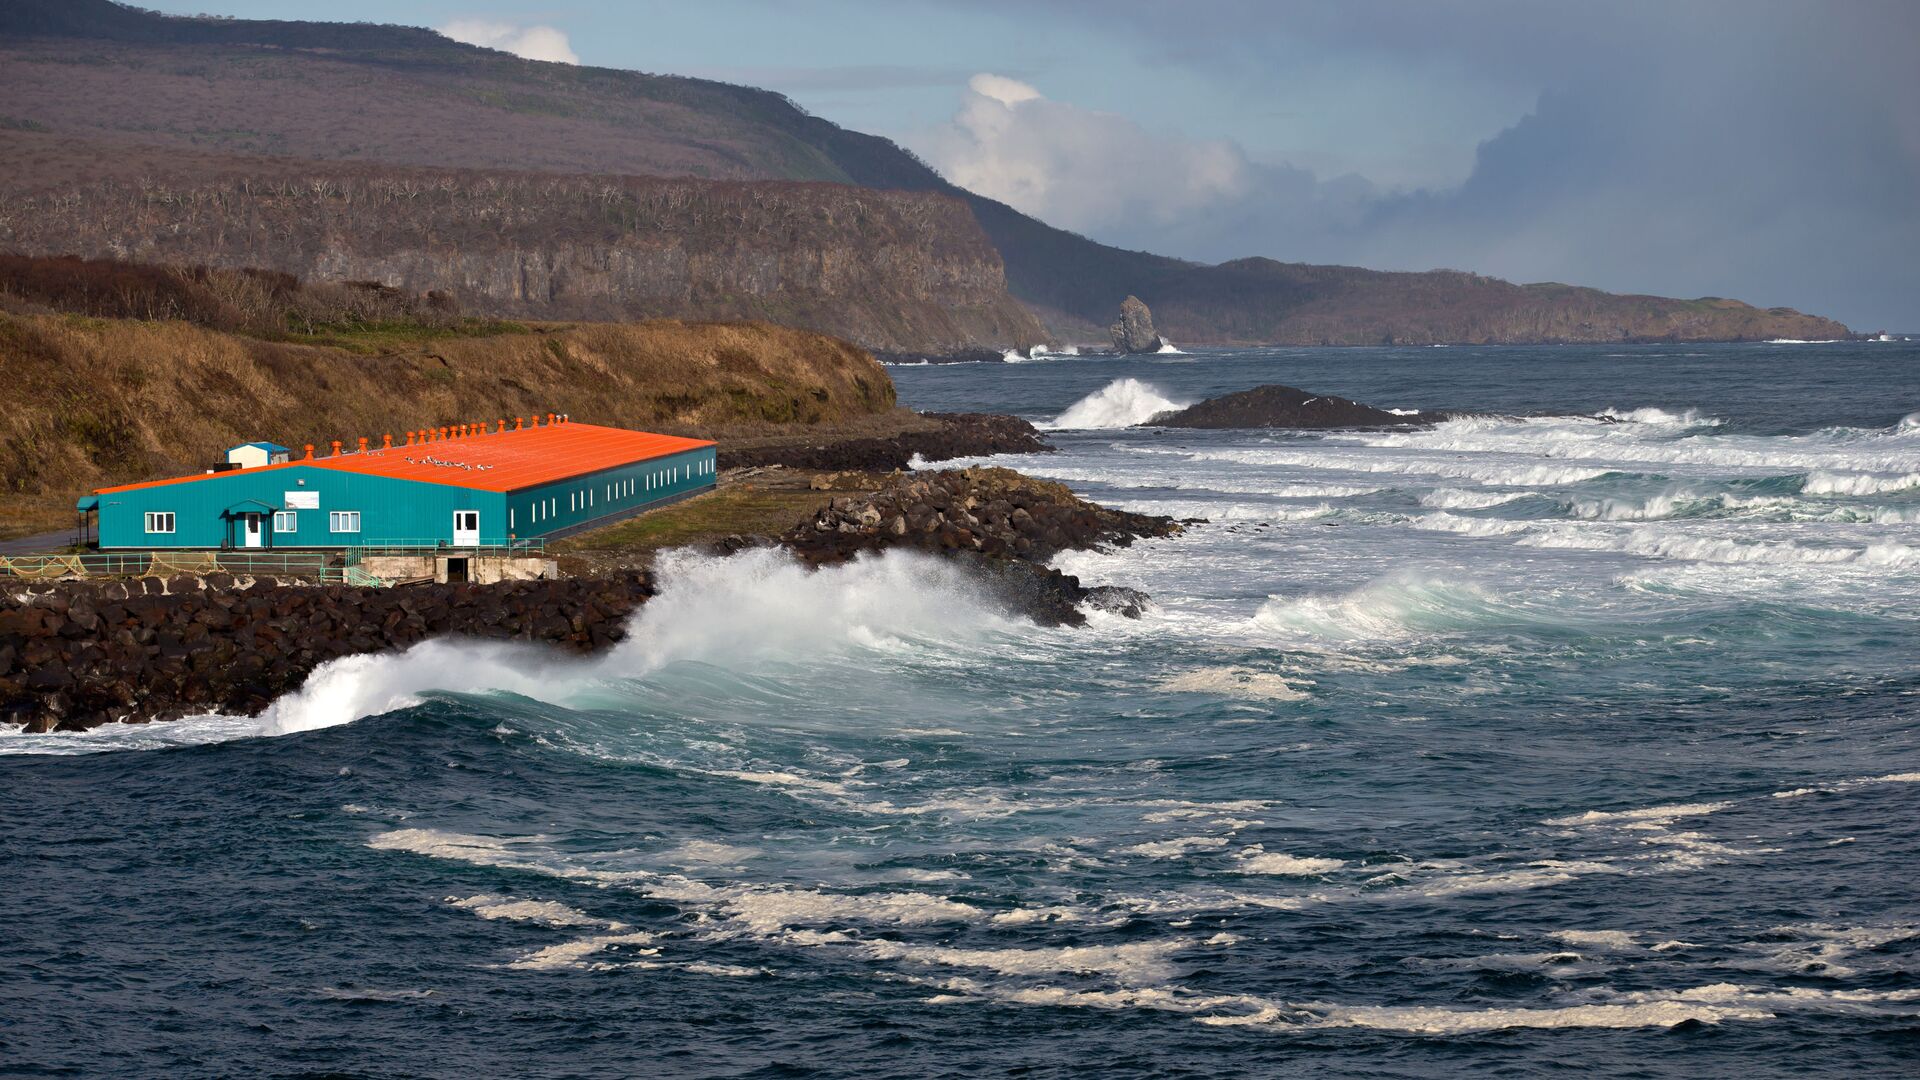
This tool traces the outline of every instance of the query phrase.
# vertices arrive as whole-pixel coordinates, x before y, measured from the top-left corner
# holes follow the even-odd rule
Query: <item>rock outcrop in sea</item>
[[[1164,342],[1154,329],[1150,308],[1136,296],[1128,295],[1120,306],[1119,319],[1109,327],[1114,352],[1121,354],[1140,354],[1157,352]]]
[[[1186,408],[1154,417],[1149,423],[1158,426],[1194,428],[1293,428],[1316,429],[1395,426],[1427,426],[1445,417],[1440,414],[1400,414],[1336,396],[1317,394],[1284,385],[1271,384],[1207,400]]]

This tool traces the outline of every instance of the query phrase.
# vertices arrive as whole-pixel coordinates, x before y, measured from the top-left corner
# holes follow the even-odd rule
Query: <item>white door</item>
[[[250,548],[259,548],[263,545],[262,526],[262,513],[244,513],[243,518],[243,546]]]
[[[453,546],[479,546],[479,512],[470,510],[460,510],[453,513]]]

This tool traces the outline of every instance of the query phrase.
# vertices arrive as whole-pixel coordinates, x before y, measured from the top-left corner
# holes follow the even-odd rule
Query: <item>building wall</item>
[[[714,486],[717,479],[714,447],[704,447],[508,494],[508,531],[521,538],[553,535],[593,523],[618,520],[651,506]]]
[[[229,508],[258,509],[265,515],[262,550],[451,541],[454,510],[479,510],[482,542],[505,542],[503,494],[295,465],[281,468],[236,470],[187,481],[99,495],[99,535],[101,548],[200,548],[241,547],[239,529],[222,516]],[[318,508],[293,508],[293,531],[274,531],[270,510],[286,510],[294,492],[317,496]],[[174,534],[146,533],[145,514],[150,511],[174,512]],[[329,514],[335,511],[359,511],[359,533],[333,533]],[[251,500],[265,507],[241,506]]]
[[[265,515],[262,550],[452,543],[452,514],[457,510],[478,510],[482,545],[504,545],[509,539],[542,537],[625,516],[715,485],[715,450],[706,447],[505,494],[300,465],[216,473],[192,480],[99,495],[99,541],[101,548],[240,548],[240,528],[223,517],[224,511],[254,509]],[[318,508],[291,508],[293,531],[272,530],[272,510],[289,510],[289,492],[317,496]],[[334,533],[329,526],[332,511],[360,511],[359,533]],[[170,534],[145,532],[145,514],[150,511],[173,512],[176,531]]]
[[[289,460],[287,451],[270,451],[265,447],[248,444],[229,449],[226,460],[232,464],[236,464],[246,468],[250,468],[285,462]]]

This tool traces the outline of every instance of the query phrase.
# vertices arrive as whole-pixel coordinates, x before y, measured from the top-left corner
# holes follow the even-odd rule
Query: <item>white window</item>
[[[146,512],[145,516],[145,532],[153,534],[171,534],[175,532],[175,512]]]
[[[570,493],[569,502],[569,506],[570,512],[577,510],[577,493]]]
[[[330,531],[337,533],[357,533],[361,531],[361,514],[357,511],[331,511],[329,515]]]
[[[274,533],[292,533],[297,531],[297,513],[293,511],[280,511],[274,513],[272,526]]]
[[[515,509],[510,507],[509,512],[509,527],[510,531],[514,531],[517,527],[515,521]]]

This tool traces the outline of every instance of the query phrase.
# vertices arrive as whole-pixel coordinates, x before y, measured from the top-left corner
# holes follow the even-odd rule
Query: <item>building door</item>
[[[453,512],[453,546],[479,546],[479,512],[470,510],[461,510]]]
[[[249,512],[242,515],[242,542],[244,547],[253,548],[260,548],[263,543],[263,532],[262,513]]]

